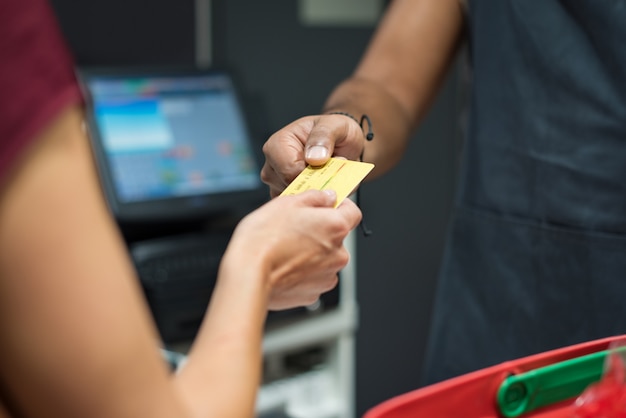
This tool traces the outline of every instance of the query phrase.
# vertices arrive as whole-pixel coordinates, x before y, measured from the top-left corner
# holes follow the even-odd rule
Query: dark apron
[[[462,174],[440,279],[426,361],[424,383],[431,383],[508,360],[597,338],[626,333],[626,0],[470,0],[468,17],[472,74],[471,108]]]

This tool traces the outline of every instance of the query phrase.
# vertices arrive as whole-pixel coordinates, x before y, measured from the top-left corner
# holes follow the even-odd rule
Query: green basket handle
[[[599,381],[602,377],[606,356],[615,352],[615,348],[578,357],[515,375],[510,376],[503,381],[497,393],[497,403],[501,414],[508,418],[516,417],[541,407],[556,403],[579,396],[590,384]],[[626,348],[620,347],[618,351],[623,352]]]

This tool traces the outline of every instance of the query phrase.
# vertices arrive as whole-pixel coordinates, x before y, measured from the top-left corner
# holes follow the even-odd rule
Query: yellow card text
[[[325,165],[317,167],[309,166],[303,170],[285,190],[280,195],[295,195],[310,189],[323,190],[334,190],[337,195],[336,207],[353,191],[374,167],[374,164],[356,161],[347,160],[336,158],[331,158]]]

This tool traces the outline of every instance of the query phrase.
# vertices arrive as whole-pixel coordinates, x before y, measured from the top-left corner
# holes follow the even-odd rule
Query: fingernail
[[[312,159],[317,160],[326,159],[328,156],[328,149],[322,146],[313,146],[307,150],[306,155],[305,154],[306,159]]]
[[[322,191],[329,196],[332,200],[333,204],[333,206],[335,205],[337,200],[337,196],[335,190],[330,189],[326,189]]]

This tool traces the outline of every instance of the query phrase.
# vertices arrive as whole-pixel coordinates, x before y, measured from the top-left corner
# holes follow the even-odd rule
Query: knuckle
[[[273,178],[274,177],[271,169],[266,166],[264,166],[261,171],[260,174],[261,181],[265,183],[265,184],[269,184],[272,182]]]
[[[263,154],[267,157],[268,156],[271,154],[271,150],[272,146],[271,141],[272,141],[272,137],[269,138],[271,139],[269,139],[263,144],[262,149]]]
[[[325,292],[329,291],[335,288],[338,284],[338,276],[337,274],[333,274],[329,279],[326,286],[325,285],[324,292]]]

